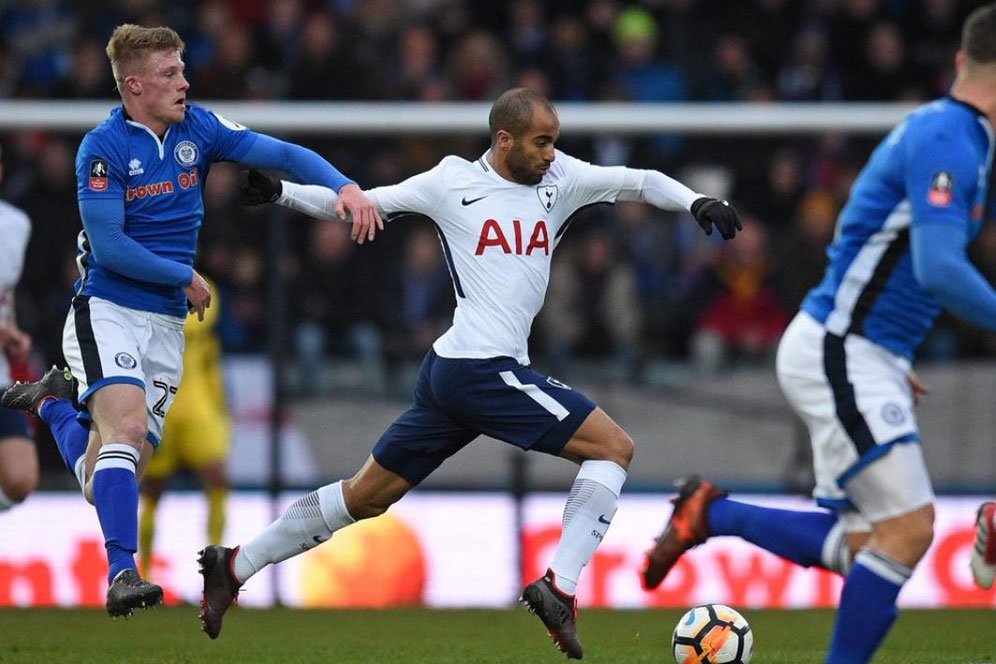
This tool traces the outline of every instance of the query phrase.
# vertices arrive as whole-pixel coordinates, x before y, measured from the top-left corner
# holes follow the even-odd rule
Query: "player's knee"
[[[367,500],[358,504],[349,506],[349,511],[352,517],[357,520],[373,518],[382,515],[388,510],[392,503],[380,500]]]
[[[146,440],[148,431],[147,426],[147,422],[143,414],[143,418],[127,418],[121,421],[115,431],[112,437],[104,437],[105,443],[116,442],[132,445],[140,450],[142,443]]]
[[[915,520],[910,526],[906,534],[907,543],[911,556],[915,557],[917,561],[925,555],[934,538],[933,519],[933,513],[931,510],[929,517],[924,516]]]
[[[38,473],[25,472],[9,478],[3,487],[4,494],[11,500],[16,503],[23,502],[31,492],[37,488],[38,480]]]
[[[871,544],[899,562],[911,568],[915,566],[927,551],[933,539],[934,533],[933,527],[934,511],[931,505],[895,519],[886,524],[877,524]]]
[[[635,450],[635,444],[631,437],[622,429],[618,428],[613,435],[609,437],[606,447],[606,460],[614,462],[624,468],[627,468],[632,460]]]

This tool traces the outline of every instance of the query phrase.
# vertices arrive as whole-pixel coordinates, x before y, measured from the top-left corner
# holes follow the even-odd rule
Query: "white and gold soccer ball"
[[[719,604],[709,604],[692,608],[683,615],[676,625],[672,638],[672,650],[677,664],[748,664],[753,654],[753,634],[750,626],[744,617],[737,611],[727,606]]]

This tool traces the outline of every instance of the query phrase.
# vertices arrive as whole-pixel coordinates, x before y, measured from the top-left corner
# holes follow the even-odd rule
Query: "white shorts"
[[[78,394],[80,403],[85,409],[86,401],[95,391],[107,385],[124,383],[137,385],[145,390],[148,416],[148,440],[156,447],[161,439],[163,422],[182,378],[184,345],[183,318],[127,308],[97,297],[77,296],[67,317],[63,337],[63,351],[69,367],[79,383]],[[89,413],[83,412],[80,419],[89,419]]]
[[[798,313],[782,337],[777,353],[777,375],[782,390],[791,405],[808,427],[812,443],[816,484],[814,495],[820,505],[840,511],[855,509],[868,521],[875,522],[911,512],[933,501],[934,496],[922,453],[908,376],[911,367],[907,360],[858,335],[839,336],[831,334],[805,311]]]

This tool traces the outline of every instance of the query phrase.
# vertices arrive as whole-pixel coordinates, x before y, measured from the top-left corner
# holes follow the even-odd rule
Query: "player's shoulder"
[[[481,177],[486,176],[489,165],[478,160],[472,161],[453,155],[449,155],[442,158],[437,164],[427,172],[432,180],[444,182],[449,186],[455,186],[461,183],[467,183]]]
[[[0,199],[0,223],[4,228],[4,236],[9,232],[18,231],[22,233],[31,231],[31,222],[29,216],[23,210],[4,200]]]
[[[198,104],[188,102],[186,105],[186,112],[183,120],[181,124],[189,130],[202,131],[215,129],[219,123],[215,114],[207,108]]]
[[[548,178],[561,179],[568,178],[579,172],[583,171],[590,168],[595,168],[592,164],[579,158],[573,156],[559,150],[555,150],[555,158],[547,176]]]
[[[462,157],[455,155],[447,155],[442,158],[433,170],[438,170],[444,172],[468,172],[475,168],[476,161],[472,162]]]
[[[980,114],[976,109],[950,97],[944,97],[919,106],[908,115],[906,121],[906,134],[911,137],[935,138],[940,139],[946,138],[955,139],[966,136],[971,137],[977,134],[980,129],[979,120]]]
[[[78,155],[82,155],[91,152],[101,152],[105,154],[109,151],[113,152],[117,150],[127,142],[128,138],[124,112],[121,106],[114,108],[105,120],[85,134],[79,146]]]
[[[221,126],[234,131],[247,130],[245,126],[226,118],[215,111],[199,104],[187,102],[187,110],[183,123],[191,127],[199,129],[204,129],[212,131]]]

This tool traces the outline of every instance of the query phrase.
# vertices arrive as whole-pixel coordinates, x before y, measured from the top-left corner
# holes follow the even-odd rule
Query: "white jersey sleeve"
[[[443,163],[430,170],[413,176],[398,184],[373,188],[365,192],[383,216],[389,219],[407,214],[417,214],[431,217],[444,189],[445,178],[441,173]],[[316,218],[336,220],[335,209],[338,198],[337,194],[327,187],[316,185],[304,185],[292,182],[282,181],[282,193],[276,202],[281,205]]]
[[[433,218],[445,188],[446,179],[444,175],[447,158],[431,169],[413,176],[395,185],[377,187],[367,191],[368,195],[387,220],[408,214],[416,214]]]
[[[12,290],[16,285],[22,273],[25,254],[31,231],[31,225],[28,216],[21,210],[5,202],[0,201],[0,236],[3,240],[0,244],[0,296],[8,290]]]
[[[561,180],[564,184],[566,197],[576,209],[597,203],[614,203],[625,183],[625,167],[618,166],[612,167],[598,166],[558,151],[552,168],[563,172]]]
[[[590,204],[620,200],[644,202],[665,210],[688,210],[694,200],[702,196],[679,182],[657,171],[636,169],[620,166],[609,167],[597,166],[558,151],[556,163],[560,163],[564,171],[568,197],[579,208]]]
[[[14,320],[14,292],[22,273],[25,255],[31,231],[31,224],[28,216],[21,210],[0,200],[0,255],[0,325],[10,325]],[[5,353],[0,350],[0,387],[10,384],[10,375],[9,364]]]

